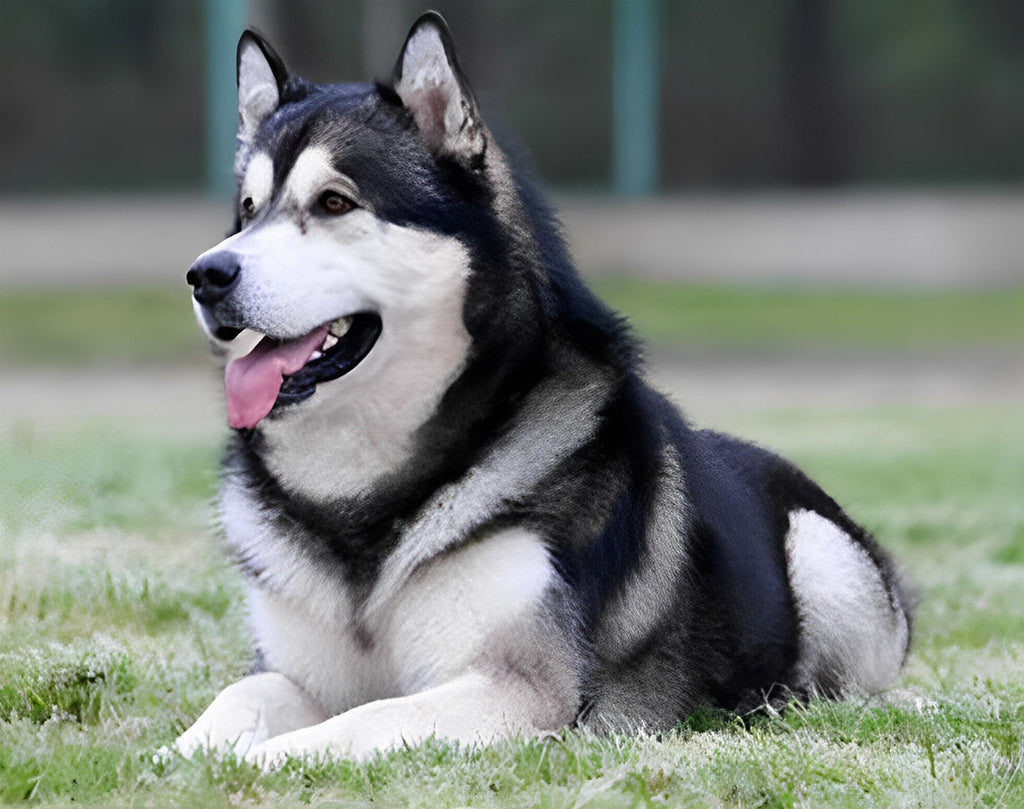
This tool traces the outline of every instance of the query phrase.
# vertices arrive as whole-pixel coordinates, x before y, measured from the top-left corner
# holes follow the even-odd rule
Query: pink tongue
[[[228,421],[231,427],[238,429],[255,427],[271,410],[276,400],[285,376],[295,373],[304,366],[311,356],[323,343],[327,336],[329,325],[324,325],[303,337],[280,343],[265,337],[249,354],[229,362],[225,372],[225,386],[227,401]]]

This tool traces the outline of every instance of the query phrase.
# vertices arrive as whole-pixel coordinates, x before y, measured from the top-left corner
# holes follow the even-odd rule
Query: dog
[[[644,380],[640,353],[625,323],[580,282],[554,215],[525,171],[485,125],[444,20],[431,11],[414,23],[389,83],[316,85],[292,74],[260,33],[246,30],[238,45],[239,120],[234,234],[199,257],[186,274],[199,324],[223,362],[230,439],[223,462],[220,513],[227,546],[244,577],[256,659],[252,674],[226,688],[175,744],[182,755],[213,748],[272,765],[289,756],[362,758],[434,737],[469,745],[578,727],[607,731],[665,731],[703,705],[742,711],[777,700],[873,694],[889,686],[901,669],[911,638],[911,603],[895,564],[875,540],[799,469],[759,446],[693,426]]]

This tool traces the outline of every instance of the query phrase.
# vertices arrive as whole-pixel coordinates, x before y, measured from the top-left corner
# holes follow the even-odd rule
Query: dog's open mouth
[[[335,379],[351,371],[367,356],[381,333],[382,323],[378,314],[368,312],[351,315],[320,326],[304,336],[288,341],[265,336],[247,355],[231,361],[225,370],[225,387],[229,425],[237,429],[253,428],[277,405],[288,405],[302,401],[312,395],[318,384]],[[232,328],[216,336],[232,340],[239,332]]]

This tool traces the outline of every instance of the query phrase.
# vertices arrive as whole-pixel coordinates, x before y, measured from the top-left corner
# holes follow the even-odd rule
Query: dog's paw
[[[231,732],[212,733],[209,728],[202,727],[197,724],[178,737],[171,750],[183,758],[190,759],[198,752],[212,753],[221,755],[232,754],[242,758],[266,736],[258,728],[246,729],[235,729]]]
[[[329,742],[306,730],[282,735],[253,746],[245,756],[245,760],[258,766],[265,771],[274,771],[282,768],[291,760],[305,763],[335,761],[355,757],[347,747],[343,749],[333,740]]]
[[[226,687],[188,730],[181,734],[173,746],[176,752],[187,759],[200,751],[234,755],[241,758],[257,745],[280,734],[323,721],[326,717],[322,708],[307,694],[286,677],[277,673],[265,673],[251,676]]]
[[[249,763],[254,764],[265,772],[271,772],[281,769],[289,759],[295,759],[302,760],[306,758],[303,751],[297,750],[291,745],[273,739],[252,747],[244,756],[244,760]]]

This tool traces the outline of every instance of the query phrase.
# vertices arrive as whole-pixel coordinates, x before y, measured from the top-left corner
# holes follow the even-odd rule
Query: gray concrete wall
[[[926,286],[945,287],[1006,286],[1024,284],[1024,190],[935,194],[874,192],[812,194],[800,193],[662,198],[626,201],[603,197],[570,197],[559,200],[566,231],[582,272],[590,276],[624,272],[652,278],[710,282],[770,283],[779,282],[848,286]],[[199,196],[0,198],[0,285],[183,284],[184,272],[196,255],[221,239],[230,222],[229,204]]]
[[[926,285],[943,287],[1004,286],[1024,284],[1024,192],[981,192],[949,194],[861,192],[857,193],[743,195],[620,202],[576,200],[565,206],[564,221],[578,264],[589,275],[624,271],[664,280],[683,278],[693,281],[786,282],[850,286],[885,286]]]

